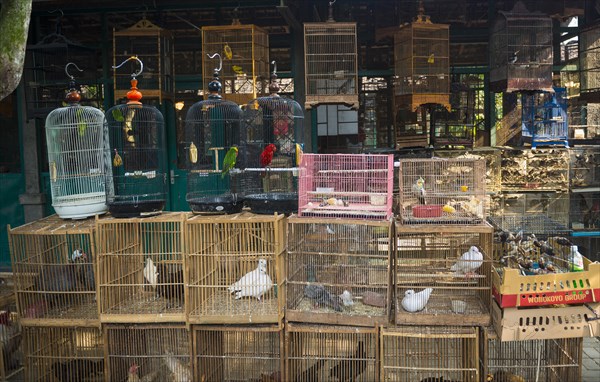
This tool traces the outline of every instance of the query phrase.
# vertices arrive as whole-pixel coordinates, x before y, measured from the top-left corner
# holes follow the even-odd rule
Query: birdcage
[[[493,90],[510,92],[519,91],[552,91],[553,40],[552,21],[551,17],[540,12],[529,12],[521,1],[517,1],[511,11],[499,11],[496,19],[492,21],[490,33],[489,51],[490,55],[490,86]]]
[[[409,224],[481,224],[485,222],[486,213],[485,204],[485,184],[486,164],[484,159],[464,158],[434,158],[430,159],[409,159],[400,161],[399,170],[399,186],[400,216],[402,223]]]
[[[297,172],[303,152],[303,142],[304,132],[303,125],[304,115],[301,107],[296,101],[278,95],[279,88],[275,66],[272,73],[269,88],[270,95],[252,100],[246,105],[243,116],[244,128],[240,130],[240,153],[238,157],[239,165],[242,173],[236,177],[237,188],[244,191],[245,204],[255,213],[264,214],[283,213],[287,214],[298,211],[298,189]]]
[[[193,340],[193,358],[196,366],[194,380],[210,382],[263,381],[286,381],[287,379],[281,377],[283,373],[283,330],[280,326],[255,324],[250,326],[226,326],[196,325],[192,326]]]
[[[402,149],[403,148],[428,147],[429,143],[429,124],[430,118],[427,107],[419,106],[416,111],[404,109],[396,109],[395,112],[396,138],[396,148]]]
[[[24,366],[23,381],[104,381],[104,339],[99,326],[87,326],[60,327],[50,326],[23,326],[23,345]]]
[[[467,228],[459,226],[432,227],[397,224],[397,256],[394,270],[395,294],[395,323],[400,324],[433,325],[486,325],[490,323],[489,304],[491,293],[492,242],[493,228],[488,225],[475,226]]]
[[[329,16],[326,22],[310,23],[304,23],[304,50],[305,72],[305,108],[310,109],[314,106],[322,104],[344,104],[358,110],[359,103],[358,99],[359,87],[358,79],[357,40],[357,24],[352,22],[335,22],[332,15],[333,13],[332,6],[335,1],[329,1]]]
[[[569,149],[570,157],[569,167],[570,171],[570,190],[582,189],[600,187],[600,166],[597,165],[600,163],[600,146],[585,145],[571,148]]]
[[[600,99],[600,24],[596,24],[585,28],[580,31],[578,40],[579,42],[579,54],[580,98],[592,102],[598,102]]]
[[[344,218],[358,218],[383,220],[388,219],[392,216],[394,167],[393,155],[363,154],[304,154],[300,165],[299,176],[299,202],[298,215],[305,217]]]
[[[113,381],[173,381],[182,382],[196,380],[192,378],[193,368],[191,357],[190,331],[184,324],[107,324],[102,326],[105,344],[107,378],[104,380]]]
[[[189,273],[187,286],[189,298],[188,321],[192,323],[234,323],[280,323],[283,317],[284,289],[283,256],[285,248],[286,220],[283,215],[264,216],[243,212],[241,214],[213,217],[195,216],[188,219],[185,227],[187,244],[186,253],[186,262]]]
[[[594,303],[578,305],[571,305],[566,307],[556,306],[525,308],[500,308],[496,301],[491,301],[491,308],[493,325],[500,341],[521,341],[547,339],[582,338],[596,336],[600,329],[600,303]]]
[[[501,181],[501,187],[503,191],[566,191],[569,187],[569,150],[562,148],[548,148],[532,150],[530,149],[518,149],[502,148]]]
[[[183,232],[186,213],[165,213],[160,215],[144,218],[120,219],[109,217],[97,221],[98,265],[98,302],[101,321],[110,323],[145,322],[185,322],[185,304],[187,300],[184,286],[186,278],[183,256]]]
[[[129,75],[119,73],[116,69],[117,65],[132,56],[138,56],[144,61],[146,70],[142,76],[144,83],[144,96],[148,99],[154,99],[161,103],[166,99],[173,99],[175,94],[174,83],[174,57],[173,38],[170,32],[152,23],[145,18],[128,28],[120,31],[113,30],[113,52],[114,98],[116,102],[127,97],[127,90],[130,80]],[[133,71],[134,66],[132,62],[131,68]]]
[[[576,232],[600,232],[600,191],[592,191],[590,192],[574,192],[570,193],[569,220],[569,228]]]
[[[287,321],[368,326],[389,321],[392,293],[391,275],[390,273],[393,249],[390,244],[392,227],[389,221],[372,221],[364,220],[301,218],[294,216],[288,219],[288,247],[285,263],[286,285],[286,304],[285,317]]]
[[[569,148],[568,139],[567,104],[565,88],[554,88],[554,94],[537,92],[533,93],[523,93],[522,98],[522,135],[523,141],[531,143],[532,150],[539,146],[553,146],[560,145]]]
[[[286,375],[282,380],[302,382],[319,381],[329,381],[333,380],[363,382],[384,380],[380,378],[379,357],[378,328],[369,327],[337,326],[327,325],[313,325],[289,323],[286,327],[285,337]]]
[[[21,322],[26,325],[52,321],[66,325],[85,325],[98,320],[98,309],[96,298],[95,268],[97,263],[94,219],[65,221],[55,215],[47,217],[15,228],[8,227],[8,233],[15,290],[18,311]]]
[[[492,328],[482,328],[479,345],[480,366],[481,374],[485,380],[491,382],[514,381],[544,381],[555,382],[580,380],[581,373],[583,340],[581,338],[501,342]]]
[[[380,335],[381,349],[381,380],[404,382],[424,382],[469,381],[476,382],[480,381],[478,362],[479,357],[478,340],[478,328],[455,327],[449,326],[442,327],[438,326],[401,326],[392,328],[382,328]]]
[[[222,61],[219,53],[220,67],[215,69],[213,78],[208,87],[210,93],[207,100],[196,102],[189,110],[186,117],[185,130],[186,158],[188,171],[186,199],[193,213],[235,213],[240,212],[243,206],[243,190],[235,190],[235,183],[230,182],[230,176],[226,176],[223,162],[226,157],[227,150],[236,150],[232,147],[239,147],[240,129],[242,114],[240,107],[234,102],[223,100],[220,95],[221,87],[219,72],[222,67]]]
[[[394,67],[395,83],[394,89],[396,106],[400,106],[412,111],[416,110],[418,106],[426,104],[439,104],[449,110],[450,106],[449,96],[450,90],[449,61],[449,25],[432,23],[429,16],[425,15],[422,2],[420,2],[419,13],[413,22],[401,26],[394,34]]]
[[[78,104],[82,96],[76,89],[74,77],[68,73],[68,66],[73,65],[78,69],[76,64],[70,63],[65,66],[65,71],[70,78],[70,91],[65,99],[69,106],[58,108],[48,114],[45,125],[52,200],[52,205],[57,214],[62,218],[80,219],[98,214],[102,214],[107,211],[105,186],[106,182],[105,172],[112,170],[104,164],[109,159],[104,157],[108,147],[108,139],[104,130],[104,113],[98,109]]]
[[[22,329],[18,319],[18,314],[7,309],[0,311],[0,323],[2,326],[2,338],[0,338],[0,380],[7,381],[23,372],[23,362],[21,355]]]
[[[165,205],[168,191],[166,161],[166,136],[163,116],[159,110],[152,106],[143,105],[140,101],[142,93],[138,91],[136,77],[142,73],[143,65],[139,58],[132,56],[126,60],[137,60],[141,66],[138,72],[132,73],[131,89],[127,94],[129,102],[114,106],[106,112],[106,123],[109,139],[109,148],[105,155],[110,158],[105,166],[112,167],[112,176],[107,179],[106,195],[109,212],[115,217],[126,217],[148,216],[162,212]]]
[[[474,140],[475,128],[472,123],[468,123],[466,118],[460,118],[460,113],[456,110],[449,112],[442,108],[438,108],[432,113],[433,135],[433,146],[439,148],[448,147],[455,148],[459,147],[464,148],[472,148]]]
[[[202,26],[202,57],[203,89],[206,99],[210,93],[209,84],[212,79],[212,63],[206,55],[219,52],[223,58],[223,69],[221,73],[223,88],[223,97],[227,100],[242,105],[256,98],[267,94],[267,85],[269,74],[269,39],[268,32],[264,29],[253,24],[244,25],[240,24],[239,19],[235,15],[232,25],[208,26]]]
[[[453,150],[435,149],[434,156],[442,158],[450,158],[467,159],[471,158],[476,159],[484,159],[486,164],[485,183],[485,187],[486,193],[498,193],[501,189],[501,152],[498,148],[492,147],[476,147],[471,150]]]

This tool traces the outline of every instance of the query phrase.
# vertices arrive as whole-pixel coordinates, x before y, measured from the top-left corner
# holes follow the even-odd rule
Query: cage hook
[[[272,73],[276,75],[277,71],[277,67],[276,62],[274,59],[273,61],[271,61],[272,66],[273,64],[273,71]]]
[[[207,53],[207,56],[212,59],[213,58],[216,56],[220,57],[219,58],[219,67],[217,68],[215,68],[215,72],[220,72],[222,69],[222,58],[220,54],[219,53],[215,53],[212,55],[211,55]]]
[[[75,67],[79,72],[83,72],[83,70],[78,67],[75,63],[71,62],[70,62],[66,64],[65,68],[65,72],[68,77],[72,80],[74,80],[74,76],[69,73],[68,69],[70,65],[76,66]]]
[[[135,72],[131,74],[132,78],[134,79],[142,73],[143,69],[143,62],[136,56],[132,56],[128,58],[120,64],[116,66],[112,66],[113,69],[117,69],[123,66],[127,61],[134,60],[138,61],[140,65],[140,68],[138,72]]]

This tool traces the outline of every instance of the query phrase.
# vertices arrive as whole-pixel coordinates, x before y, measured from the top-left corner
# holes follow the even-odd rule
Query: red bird
[[[266,167],[270,165],[272,161],[274,153],[277,150],[275,145],[274,144],[270,144],[265,147],[265,148],[260,155],[260,163],[261,167]],[[262,175],[263,177],[267,174],[263,171]]]

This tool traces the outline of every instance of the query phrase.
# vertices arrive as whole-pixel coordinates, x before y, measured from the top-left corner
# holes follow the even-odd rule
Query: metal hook
[[[215,53],[212,55],[211,55],[207,53],[207,56],[212,59],[213,58],[216,56],[220,57],[219,58],[219,68],[215,68],[216,73],[217,72],[220,72],[222,69],[222,58],[220,54],[219,53]]]
[[[63,13],[62,9],[58,8],[51,11],[48,11],[48,13],[52,13],[57,12],[57,11],[61,13],[61,18],[64,17],[64,11]]]
[[[329,1],[329,6],[331,6],[338,0],[332,0],[334,1]]]
[[[142,73],[143,69],[143,62],[136,56],[132,56],[128,58],[127,59],[117,66],[112,66],[113,69],[117,69],[124,65],[127,61],[134,60],[138,61],[140,65],[140,70],[131,74],[132,78],[134,79]]]
[[[277,70],[276,62],[274,59],[272,62],[271,60],[271,64],[274,66],[273,70],[273,74],[276,74]]]
[[[71,65],[75,66],[75,67],[79,72],[83,72],[83,70],[78,67],[75,63],[71,62],[70,62],[66,64],[65,68],[65,72],[68,77],[72,80],[74,80],[74,76],[69,73],[68,70],[69,66]]]

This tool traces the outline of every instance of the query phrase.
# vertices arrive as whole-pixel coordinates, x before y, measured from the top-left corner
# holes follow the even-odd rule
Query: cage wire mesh
[[[415,327],[402,326],[393,328],[382,328],[381,333],[381,346],[382,380],[403,382],[468,381],[476,382],[480,381],[478,362],[479,357],[478,346],[478,327],[473,328],[422,326]]]
[[[358,218],[383,220],[388,219],[392,216],[394,167],[393,155],[364,154],[304,154],[300,165],[299,176],[298,215],[305,217],[344,218]]]
[[[499,11],[496,19],[492,21],[489,46],[490,58],[490,85],[494,90],[510,92],[519,91],[552,91],[552,67],[553,63],[552,26],[552,19],[547,15],[540,12],[529,12],[521,1],[517,1],[511,11]]]
[[[192,327],[193,335],[193,355],[196,366],[194,380],[210,382],[227,382],[248,381],[252,382],[283,381],[288,379],[282,378],[283,370],[283,330],[277,326],[262,325],[242,326],[214,326],[198,325]]]
[[[23,357],[21,344],[22,342],[22,331],[17,312],[11,312],[9,307],[8,309],[0,311],[0,324],[3,325],[2,336],[0,339],[0,380],[8,380],[18,375],[22,375],[23,367]]]
[[[103,326],[108,374],[106,380],[113,381],[153,381],[176,382],[192,382],[193,368],[191,355],[190,332],[184,324],[152,324],[148,325],[116,324],[108,324]]]
[[[48,320],[63,322],[67,325],[98,320],[98,309],[96,299],[96,269],[97,259],[96,254],[95,227],[93,219],[69,221],[63,221],[56,214],[12,229],[9,227],[8,233],[15,290],[18,311],[21,322],[30,323]]]
[[[188,288],[189,297],[188,321],[195,323],[276,323],[282,320],[284,299],[282,259],[285,247],[286,221],[283,215],[264,216],[244,212],[240,214],[215,217],[194,216],[186,221],[186,264],[189,274]]]
[[[425,148],[429,146],[429,115],[425,106],[418,106],[416,111],[404,108],[395,110],[396,143],[395,144],[398,149],[421,147]]]
[[[111,167],[104,164],[110,159],[105,156],[108,146],[108,138],[104,129],[104,113],[98,109],[88,106],[80,106],[81,94],[77,91],[74,78],[68,72],[68,67],[74,63],[69,63],[64,69],[71,79],[69,86],[70,90],[66,97],[68,106],[55,109],[48,114],[45,125],[52,200],[52,205],[57,214],[62,218],[68,218],[79,219],[107,212],[106,197],[106,175],[106,171],[111,171]]]
[[[396,301],[396,324],[459,325],[484,325],[490,322],[489,303],[491,294],[492,242],[492,227],[484,226],[480,229],[467,229],[460,227],[453,229],[420,229],[418,233],[410,226],[397,225],[397,256],[395,260],[394,280]]]
[[[82,381],[99,382],[105,380],[104,371],[104,340],[100,327],[89,327],[85,326],[69,327],[37,326],[23,326],[23,351],[25,360],[24,381]]]
[[[477,147],[466,151],[460,150],[452,150],[436,149],[433,154],[435,157],[446,158],[484,159],[486,164],[485,181],[485,187],[486,193],[498,193],[501,189],[501,151],[494,147]]]
[[[569,146],[568,141],[569,131],[567,117],[567,104],[565,88],[554,88],[554,93],[547,93],[539,92],[522,94],[522,136],[524,141],[531,144],[532,150],[538,146],[561,145],[565,147]]]
[[[502,148],[501,181],[501,186],[503,191],[563,191],[569,189],[569,150],[562,148],[524,149]]]
[[[596,24],[580,31],[578,42],[579,40],[580,92],[581,98],[594,102],[600,101],[600,25]]]
[[[472,123],[467,123],[467,117],[460,117],[459,110],[453,110],[449,112],[443,108],[439,107],[432,113],[432,122],[434,131],[433,136],[433,143],[434,147],[453,147],[472,148],[474,140],[475,128]]]
[[[237,188],[243,190],[245,202],[252,212],[260,214],[287,213],[296,212],[298,203],[298,189],[297,170],[303,154],[304,120],[304,112],[299,104],[295,101],[278,95],[279,87],[275,68],[272,73],[269,88],[270,95],[252,100],[245,107],[243,115],[244,128],[240,129],[240,143],[239,166],[242,171],[236,178]]]
[[[330,381],[334,380],[363,382],[364,381],[380,381],[378,358],[378,333],[377,328],[365,328],[349,326],[312,325],[302,324],[287,324],[285,333],[286,363],[286,380],[299,382],[322,381]]]
[[[208,87],[210,92],[208,99],[195,103],[189,110],[186,117],[185,128],[186,160],[188,172],[187,177],[187,192],[186,199],[193,213],[233,213],[240,212],[243,206],[243,190],[236,189],[231,176],[226,174],[225,162],[229,151],[234,147],[239,148],[240,130],[242,111],[238,105],[230,101],[223,100],[220,95],[221,87],[219,72],[215,69],[212,80]]]
[[[485,208],[485,184],[486,164],[484,159],[464,158],[433,158],[431,159],[408,159],[400,161],[399,170],[399,187],[400,213],[401,221],[406,224],[484,224],[487,212]]]
[[[300,322],[328,323],[370,326],[377,322],[387,322],[391,303],[390,265],[392,250],[390,243],[392,226],[388,220],[382,222],[344,219],[326,220],[307,218],[289,217],[288,222],[288,249],[285,262],[286,275],[286,320]]]
[[[600,228],[600,192],[583,192],[579,193],[570,193],[569,220],[569,228],[575,231],[598,231]]]
[[[489,382],[516,381],[543,381],[552,382],[580,380],[582,361],[581,357],[583,342],[582,338],[541,340],[533,340],[501,342],[492,328],[482,328],[479,349],[481,374]]]
[[[184,321],[186,296],[183,251],[183,236],[185,213],[166,213],[165,214],[144,218],[116,219],[112,217],[97,220],[98,254],[98,295],[100,316],[103,322],[171,322]]]
[[[591,187],[600,187],[600,166],[597,165],[600,163],[600,146],[587,145],[579,146],[570,148],[569,152],[570,156],[569,168],[570,182],[570,189],[577,189]]]
[[[162,212],[166,202],[168,187],[167,183],[166,142],[165,124],[162,113],[156,107],[144,105],[139,101],[143,96],[137,89],[137,81],[135,77],[141,73],[142,69],[136,73],[132,74],[131,89],[127,94],[129,102],[114,106],[106,112],[106,128],[108,129],[109,145],[107,156],[111,158],[107,166],[112,166],[112,176],[107,179],[107,202],[109,211],[113,216],[122,218],[153,215]],[[137,57],[131,57],[127,60],[134,59],[141,62]]]

